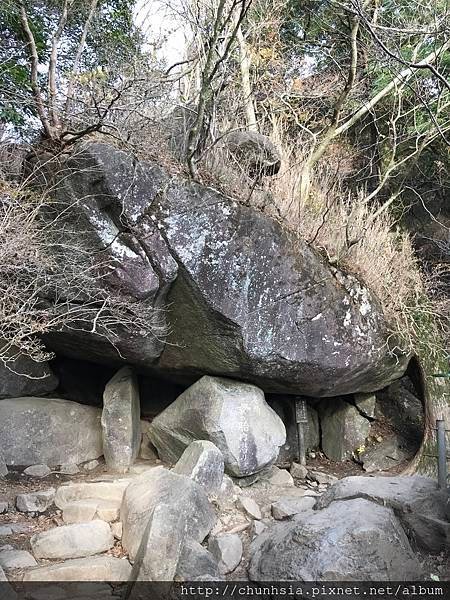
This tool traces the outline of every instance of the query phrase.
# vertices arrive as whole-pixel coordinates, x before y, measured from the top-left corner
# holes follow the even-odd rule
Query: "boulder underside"
[[[103,260],[112,259],[115,266],[104,281],[108,288],[157,311],[160,333],[153,335],[118,331],[113,345],[87,327],[82,331],[67,330],[49,334],[46,341],[50,348],[68,356],[116,365],[124,362],[188,385],[207,373],[255,383],[266,392],[295,393],[323,397],[381,389],[404,373],[408,357],[394,355],[389,349],[387,327],[377,299],[353,277],[331,267],[302,240],[286,231],[276,222],[255,209],[238,203],[205,186],[173,177],[156,164],[136,162],[131,156],[104,143],[89,142],[79,146],[62,164],[34,162],[53,183],[54,195],[70,217],[75,234],[80,230],[89,250],[99,250]]]

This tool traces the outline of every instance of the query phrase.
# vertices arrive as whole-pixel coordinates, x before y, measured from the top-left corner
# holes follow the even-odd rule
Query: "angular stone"
[[[245,514],[253,519],[260,520],[262,517],[261,511],[256,501],[250,497],[244,496],[239,496],[237,500],[237,507],[242,510]]]
[[[12,535],[18,533],[26,533],[30,530],[29,526],[17,523],[18,524],[12,523],[8,525],[6,525],[0,526],[0,537]]]
[[[123,473],[133,464],[138,455],[141,442],[140,415],[140,401],[137,377],[130,367],[122,367],[106,385],[103,397],[103,408],[101,421],[103,433],[103,447],[106,464],[109,469]]]
[[[375,410],[377,399],[375,394],[365,393],[358,393],[354,395],[354,399],[355,405],[359,411],[362,415],[368,418],[375,419]]]
[[[120,505],[126,488],[130,483],[130,479],[120,479],[115,481],[101,481],[89,483],[71,483],[63,485],[57,489],[54,501],[57,507],[64,510],[68,504],[71,504],[80,500],[104,500],[112,503],[115,505]]]
[[[250,534],[252,538],[253,539],[262,533],[267,529],[267,524],[261,521],[255,520],[251,522],[250,530]]]
[[[8,465],[26,466],[40,464],[45,464],[51,467],[69,462],[79,463],[98,457],[102,454],[100,411],[96,408],[61,399],[39,398],[28,397],[9,400],[0,400],[0,437],[5,460]]]
[[[195,439],[208,440],[215,444],[223,455],[226,471],[230,474],[240,477],[253,474],[274,462],[278,455],[279,448],[284,442],[286,437],[284,424],[275,412],[265,402],[264,393],[256,386],[227,379],[205,376],[188,389],[152,421],[149,430],[149,435],[161,458],[168,462],[176,462],[189,444]]]
[[[322,485],[332,485],[338,481],[337,477],[328,473],[316,470],[308,470],[308,479]]]
[[[30,541],[33,553],[36,558],[63,559],[78,558],[99,554],[108,550],[114,545],[114,539],[108,524],[100,520],[95,520],[88,523],[83,523],[70,525],[66,525],[37,534],[32,537]]]
[[[446,507],[448,496],[445,492],[438,489],[436,481],[429,478],[415,475],[408,477],[399,476],[393,477],[372,477],[354,476],[341,479],[324,493],[318,501],[318,508],[326,507],[337,501],[356,497],[368,499],[374,503],[392,508],[408,532],[419,546],[431,552],[438,552],[447,546],[450,536],[450,525],[446,517]]]
[[[242,558],[243,546],[238,534],[228,533],[227,533],[216,536],[210,536],[208,543],[208,549],[215,558],[218,564],[219,570],[222,575],[230,573],[236,569]]]
[[[287,470],[272,466],[268,471],[261,474],[261,480],[271,485],[283,487],[288,486],[294,486],[294,481],[291,475]]]
[[[61,563],[43,566],[27,571],[23,578],[23,582],[55,581],[55,582],[72,581],[91,581],[122,582],[127,581],[130,577],[132,569],[130,563],[125,559],[120,559],[109,556],[94,556],[87,558],[79,558],[66,561]]]
[[[208,495],[214,495],[218,494],[222,483],[224,472],[224,460],[221,452],[213,443],[206,440],[196,440],[188,446],[174,467],[173,472],[190,478],[195,481],[204,488]]]
[[[390,508],[383,507],[363,499],[356,499],[334,502],[323,510],[309,511],[296,515],[294,519],[274,525],[256,539],[251,549],[249,576],[252,581],[328,581],[396,581],[421,580],[422,570],[403,529]]]
[[[56,491],[54,488],[50,488],[45,490],[22,494],[19,494],[16,498],[16,508],[21,512],[34,512],[41,513],[46,511],[53,503]]]
[[[111,530],[113,534],[115,539],[121,540],[122,536],[123,527],[121,522],[116,522],[111,524]]]
[[[0,501],[0,514],[3,514],[8,512],[9,505],[8,502],[4,501]]]
[[[356,450],[364,445],[369,432],[370,422],[360,414],[356,407],[339,398],[322,401],[321,408],[322,448],[327,458],[337,461],[343,461],[351,457]]]
[[[303,465],[294,462],[291,466],[290,471],[291,476],[295,479],[305,479],[308,473],[308,469]]]
[[[278,520],[283,520],[303,512],[312,510],[316,503],[316,498],[305,496],[301,498],[283,497],[271,505],[271,511],[274,518]]]
[[[157,467],[137,477],[126,489],[121,506],[120,519],[123,524],[123,530],[122,543],[132,560],[134,560],[142,539],[143,532],[154,509],[160,504],[165,504],[180,514],[183,520],[187,536],[199,542],[203,540],[215,524],[216,518],[215,511],[208,501],[207,495],[202,487],[190,479],[167,470],[162,467]]]
[[[237,497],[236,493],[236,489],[232,479],[228,476],[224,475],[220,489],[217,495],[216,500],[221,509],[229,508],[233,506]]]
[[[193,540],[187,540],[183,547],[176,571],[176,581],[213,581],[220,580],[221,576],[217,562],[213,555],[199,543]]]
[[[173,506],[162,504],[158,504],[151,513],[149,521],[143,533],[140,545],[135,558],[131,579],[133,581],[172,581],[175,576],[182,549],[183,543],[186,536],[184,519],[182,514]]]
[[[0,550],[0,565],[4,570],[26,568],[36,566],[37,562],[29,552],[22,550]]]
[[[53,391],[58,385],[58,380],[51,370],[47,362],[36,362],[16,352],[17,357],[14,361],[13,350],[10,354],[12,360],[5,364],[0,361],[0,399],[11,398],[17,398],[25,396],[35,396],[44,395]],[[0,347],[2,343],[0,339]]]
[[[24,474],[31,477],[42,478],[46,477],[52,473],[51,469],[47,465],[43,464],[38,464],[27,467],[24,471]]]

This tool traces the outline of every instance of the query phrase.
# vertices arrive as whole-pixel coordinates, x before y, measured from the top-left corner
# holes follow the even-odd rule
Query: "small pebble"
[[[28,476],[40,478],[46,477],[51,474],[51,470],[47,465],[43,464],[36,464],[38,465],[34,465],[30,466],[24,470],[24,474],[28,475]]]

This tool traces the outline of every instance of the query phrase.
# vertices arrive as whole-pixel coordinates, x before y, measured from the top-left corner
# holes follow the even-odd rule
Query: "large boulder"
[[[353,453],[364,446],[367,437],[369,433],[370,424],[369,420],[360,413],[357,408],[344,400],[336,398],[331,400],[322,402],[321,414],[322,446],[323,451],[329,459],[337,461],[342,461],[352,457]]]
[[[0,361],[0,399],[27,396],[40,396],[54,391],[58,385],[58,379],[51,370],[47,362],[36,362],[25,356],[19,354],[17,357],[13,356],[5,363]]]
[[[136,557],[147,525],[157,505],[165,505],[181,516],[181,527],[184,537],[202,542],[214,525],[216,520],[215,512],[207,497],[206,493],[202,487],[194,481],[181,475],[176,474],[161,467],[158,467],[137,477],[126,489],[121,506],[120,519],[123,523],[122,544],[132,560]]]
[[[114,344],[87,326],[80,330],[67,329],[47,336],[48,345],[61,353],[94,361],[119,364],[123,361],[189,384],[205,373],[255,382],[266,391],[300,393],[318,397],[377,390],[393,381],[404,372],[408,357],[396,355],[389,346],[390,335],[378,301],[357,279],[332,268],[306,243],[257,210],[234,201],[204,186],[174,177],[155,164],[138,162],[130,155],[104,143],[89,142],[77,146],[71,155],[64,155],[52,162],[46,154],[33,162],[43,166],[45,183],[51,182],[54,195],[66,212],[77,241],[116,265],[104,280],[105,285],[144,307],[155,308],[162,324],[168,325],[168,336],[160,326],[155,336],[118,327],[114,331]]]
[[[100,423],[101,411],[96,408],[61,399],[27,397],[0,400],[0,436],[4,458],[7,465],[26,466],[44,463],[50,467],[66,463],[78,463],[94,459],[103,455],[101,427]]]
[[[161,503],[155,507],[144,530],[139,548],[135,558],[131,577],[131,581],[172,581],[175,576],[185,537],[185,522],[182,514],[176,507]]]
[[[101,420],[103,439],[103,448],[106,464],[112,470],[119,472],[126,472],[138,456],[141,440],[140,417],[140,401],[137,377],[129,367],[122,367],[106,385],[103,397],[103,408]]]
[[[404,581],[420,579],[421,567],[400,524],[390,508],[379,506],[369,501],[359,498],[351,500],[334,502],[321,511],[307,511],[294,517],[293,521],[277,524],[269,528],[258,537],[254,543],[249,568],[250,579],[256,581],[328,581]]]
[[[223,456],[226,472],[239,477],[254,474],[275,461],[286,437],[284,423],[265,401],[263,392],[255,386],[226,379],[204,376],[187,390],[173,403],[152,421],[148,433],[161,458],[169,462],[176,462],[189,444],[194,440],[209,440],[219,449]]]
[[[446,547],[450,541],[450,523],[447,518],[446,509],[448,494],[444,491],[438,489],[436,481],[430,478],[417,476],[407,477],[374,477],[352,476],[341,479],[324,493],[318,501],[317,505],[321,508],[329,506],[337,501],[346,500],[354,498],[363,498],[369,500],[373,503],[391,508],[415,543],[429,551],[436,552]]]

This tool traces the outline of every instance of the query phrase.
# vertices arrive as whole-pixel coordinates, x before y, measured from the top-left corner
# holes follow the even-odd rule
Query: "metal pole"
[[[441,489],[446,489],[447,485],[447,466],[446,443],[445,421],[442,419],[437,419],[436,423],[437,431],[437,439],[438,461],[438,487]]]

